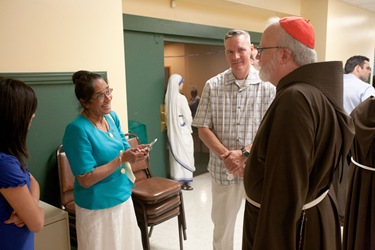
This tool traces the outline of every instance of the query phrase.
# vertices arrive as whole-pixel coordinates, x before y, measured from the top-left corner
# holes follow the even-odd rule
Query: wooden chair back
[[[152,176],[149,163],[149,157],[148,157],[144,160],[133,163],[130,164],[132,168],[132,170],[136,178],[135,182],[152,177]],[[131,147],[136,147],[141,144],[139,138],[135,134],[131,133],[128,133],[124,135],[130,138],[127,139],[127,140]]]
[[[71,170],[69,162],[63,149],[62,145],[60,145],[57,150],[57,161],[59,181],[60,191],[60,205],[62,209],[67,210],[71,212],[75,212],[74,195],[74,182],[75,178]]]
[[[151,237],[152,231],[154,226],[172,218],[176,217],[178,221],[178,230],[180,245],[180,250],[183,249],[182,237],[186,240],[186,225],[181,185],[179,182],[165,178],[159,177],[153,177],[150,168],[150,161],[149,157],[147,159],[131,164],[132,170],[136,178],[135,185],[133,188],[132,197],[137,218],[138,224],[141,230],[142,236],[142,241],[144,250],[149,250],[150,246],[149,237]],[[139,138],[134,134],[130,133],[126,134],[129,144],[133,147],[137,147],[140,143]]]
[[[68,212],[69,218],[69,222],[70,238],[71,246],[77,247],[77,239],[75,222],[76,222],[75,210],[74,193],[74,184],[75,178],[71,170],[70,164],[64,151],[62,144],[57,148],[56,153],[57,166],[58,170],[60,195],[60,205],[62,209]]]

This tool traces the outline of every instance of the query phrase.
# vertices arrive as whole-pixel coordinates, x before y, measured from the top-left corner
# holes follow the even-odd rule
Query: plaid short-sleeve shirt
[[[263,82],[259,79],[258,72],[251,66],[250,72],[246,80],[240,81],[236,80],[230,68],[207,81],[203,90],[201,98],[192,126],[210,128],[225,147],[229,150],[237,150],[252,143],[256,132],[264,115],[274,98],[277,89],[269,82]],[[216,182],[223,185],[236,184],[241,182],[243,178],[237,178],[232,176],[227,172],[223,162],[217,155],[210,151],[210,157],[208,169]]]

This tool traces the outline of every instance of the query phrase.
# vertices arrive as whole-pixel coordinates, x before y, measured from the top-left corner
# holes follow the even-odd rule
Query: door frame
[[[127,14],[123,14],[124,48],[125,48],[126,33],[133,34],[144,34],[146,38],[153,39],[155,43],[163,43],[163,46],[155,46],[158,50],[164,48],[164,42],[172,42],[196,44],[207,45],[223,45],[223,39],[229,28],[224,28],[205,25],[182,22],[140,16]],[[140,122],[145,122],[147,127],[147,137],[151,140],[155,138],[161,139],[151,153],[151,168],[155,176],[169,177],[169,165],[167,145],[167,137],[165,131],[161,130],[160,121],[149,120],[152,118],[140,115],[139,118],[145,120]],[[128,81],[128,77],[133,73],[126,70],[129,68],[142,68],[146,73],[148,69],[144,68],[147,63],[139,63],[139,65],[134,65],[138,61],[128,57],[125,61],[125,68],[127,80],[127,92],[128,96],[143,91],[144,83],[138,90],[134,90],[134,85],[130,86],[135,78]],[[135,98],[128,98],[128,119],[132,120],[132,114],[141,114],[151,112],[143,107],[130,102],[129,99]],[[153,67],[160,67],[160,75],[155,76],[156,79],[163,79],[159,82],[154,82],[150,84],[157,84],[164,87],[165,80],[164,61],[164,57],[158,59],[159,65],[153,65]],[[251,36],[252,42],[258,44],[260,41],[261,33],[248,31]],[[156,112],[160,112],[160,107],[161,103],[150,103],[150,106]],[[160,95],[164,95],[164,88],[159,86],[161,93],[154,93],[157,99],[161,99]],[[164,55],[164,49],[162,53],[159,51],[157,55]],[[142,48],[127,48],[132,50],[135,49],[141,50]],[[125,59],[127,54],[125,49]],[[144,60],[148,60],[147,56]],[[147,99],[150,102],[151,98]]]

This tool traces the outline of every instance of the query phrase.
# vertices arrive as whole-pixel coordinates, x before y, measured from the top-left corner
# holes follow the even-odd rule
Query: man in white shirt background
[[[369,64],[369,58],[360,55],[356,55],[349,58],[346,62],[344,70],[345,71],[344,78],[344,108],[348,115],[350,114],[355,107],[366,99],[370,96],[375,96],[375,90],[373,86],[367,83],[369,79],[371,72],[371,68]]]
[[[369,58],[361,55],[355,55],[346,60],[344,69],[343,84],[343,103],[345,111],[349,116],[353,109],[370,96],[375,96],[375,89],[372,85],[368,83],[371,75],[371,68],[369,64]],[[343,225],[347,198],[348,186],[350,178],[349,175],[349,170],[350,156],[348,156],[347,161],[342,172],[337,172],[333,184],[337,195],[338,211],[341,225]]]

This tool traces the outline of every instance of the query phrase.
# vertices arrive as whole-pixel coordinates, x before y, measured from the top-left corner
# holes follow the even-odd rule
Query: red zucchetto
[[[294,38],[308,47],[312,49],[314,49],[315,40],[315,36],[313,27],[310,21],[301,17],[293,16],[289,17],[285,17],[280,19],[280,24],[283,29]]]

